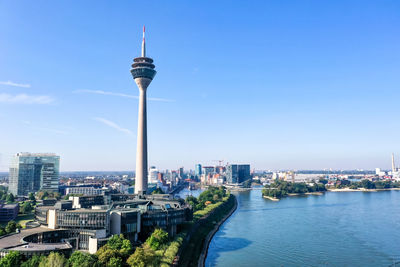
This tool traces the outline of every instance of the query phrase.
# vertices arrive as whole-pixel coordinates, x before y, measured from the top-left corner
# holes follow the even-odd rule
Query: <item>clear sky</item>
[[[399,121],[400,85],[400,1],[348,1],[279,1],[12,1],[0,0],[0,170],[7,170],[11,156],[17,152],[55,152],[61,156],[61,170],[132,170],[135,166],[138,90],[130,74],[132,59],[140,54],[142,24],[146,26],[147,53],[153,58],[158,72],[148,91],[148,117],[149,163],[161,169],[194,168],[194,163],[215,164],[219,158],[229,162],[250,163],[255,169],[355,169],[390,168],[390,153],[395,152],[400,163]]]

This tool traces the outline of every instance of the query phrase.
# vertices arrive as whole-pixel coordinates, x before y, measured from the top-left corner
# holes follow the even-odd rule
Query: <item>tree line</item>
[[[269,185],[266,185],[264,189],[262,191],[262,195],[279,199],[283,197],[288,196],[288,194],[302,194],[316,192],[322,192],[326,191],[326,186],[322,183],[314,183],[310,185],[306,183],[296,183],[279,180],[274,180],[276,181]]]

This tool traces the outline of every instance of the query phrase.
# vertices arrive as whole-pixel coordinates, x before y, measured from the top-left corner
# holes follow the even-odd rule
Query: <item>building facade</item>
[[[250,171],[250,165],[248,164],[231,164],[226,167],[226,180],[228,184],[239,184],[251,178]]]
[[[65,194],[68,195],[72,194],[81,195],[100,195],[104,192],[103,191],[101,188],[89,187],[67,187],[65,190]]]
[[[195,167],[195,176],[199,178],[202,174],[202,165],[200,164],[196,164]]]
[[[13,220],[17,217],[19,210],[19,204],[0,204],[0,222],[7,222]]]
[[[57,192],[59,185],[59,163],[60,157],[55,154],[49,153],[17,153],[13,159],[10,167],[9,190],[12,194],[20,196],[25,196],[30,193],[34,193],[40,190],[44,190],[48,191]]]

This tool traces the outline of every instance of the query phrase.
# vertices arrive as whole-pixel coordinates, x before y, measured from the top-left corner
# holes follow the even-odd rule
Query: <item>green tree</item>
[[[152,190],[152,194],[164,194],[164,193],[161,188],[156,188],[153,192]]]
[[[366,189],[373,189],[375,188],[375,184],[369,180],[365,179],[361,181],[361,187],[365,188]]]
[[[325,185],[329,182],[328,181],[327,179],[320,178],[322,179],[319,179],[319,183],[321,183]]]
[[[32,201],[35,201],[35,197],[33,193],[32,192],[28,194],[28,199]]]
[[[21,261],[22,257],[20,253],[17,251],[10,251],[7,255],[0,260],[0,266],[3,267],[13,267],[20,266]]]
[[[129,240],[125,239],[124,239],[122,243],[122,245],[119,251],[122,257],[126,258],[130,256],[128,255],[131,255],[133,251],[133,247],[131,242]]]
[[[123,244],[123,240],[125,240],[125,239],[122,234],[118,235],[113,235],[107,242],[108,247],[112,249],[118,250],[121,249],[121,248]]]
[[[43,261],[47,258],[45,256],[41,256],[35,255],[29,259],[21,264],[21,267],[39,267],[41,261]]]
[[[168,233],[165,231],[159,228],[157,229],[155,229],[153,233],[151,235],[146,241],[147,244],[154,250],[156,250],[160,248],[161,246],[165,245],[168,241]]]
[[[106,266],[109,267],[121,267],[122,265],[122,259],[119,257],[114,257],[110,258],[110,259]]]
[[[46,191],[39,191],[37,194],[38,199],[42,200],[47,198],[49,195],[50,194]]]
[[[33,208],[31,203],[27,201],[25,201],[20,207],[20,213],[27,214],[31,212]]]
[[[98,260],[96,255],[91,255],[91,254],[79,251],[74,251],[68,260],[69,266],[70,267],[92,267],[97,265],[98,264],[97,262]]]
[[[199,203],[198,199],[196,197],[192,196],[187,196],[185,202],[190,205],[193,209],[193,211],[196,211],[197,210],[197,206]]]
[[[111,249],[107,244],[103,246],[96,252],[96,256],[97,255],[99,262],[100,262],[104,265],[106,265],[110,259],[114,257],[118,257],[118,251],[114,249]]]
[[[12,233],[16,231],[17,227],[17,226],[16,222],[12,220],[13,221],[9,221],[6,226],[5,229],[6,233],[9,234],[7,233]]]
[[[49,255],[40,262],[39,267],[68,267],[68,262],[64,256],[64,255],[56,253],[57,252],[51,252]]]
[[[14,195],[11,193],[9,193],[6,198],[6,202],[9,203],[13,203],[15,200]]]
[[[134,253],[128,258],[127,263],[132,267],[140,267],[157,266],[157,258],[154,251],[147,245],[145,243],[143,247],[137,247]]]

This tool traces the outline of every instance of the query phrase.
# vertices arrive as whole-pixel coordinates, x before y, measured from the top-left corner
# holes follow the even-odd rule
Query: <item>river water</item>
[[[251,190],[253,191],[233,193],[237,196],[238,204],[238,209],[221,227],[212,240],[210,244],[206,261],[206,266],[355,266],[389,266],[400,265],[400,191],[364,192],[328,192],[321,196],[314,195],[285,198],[276,203],[261,197],[261,190]]]

